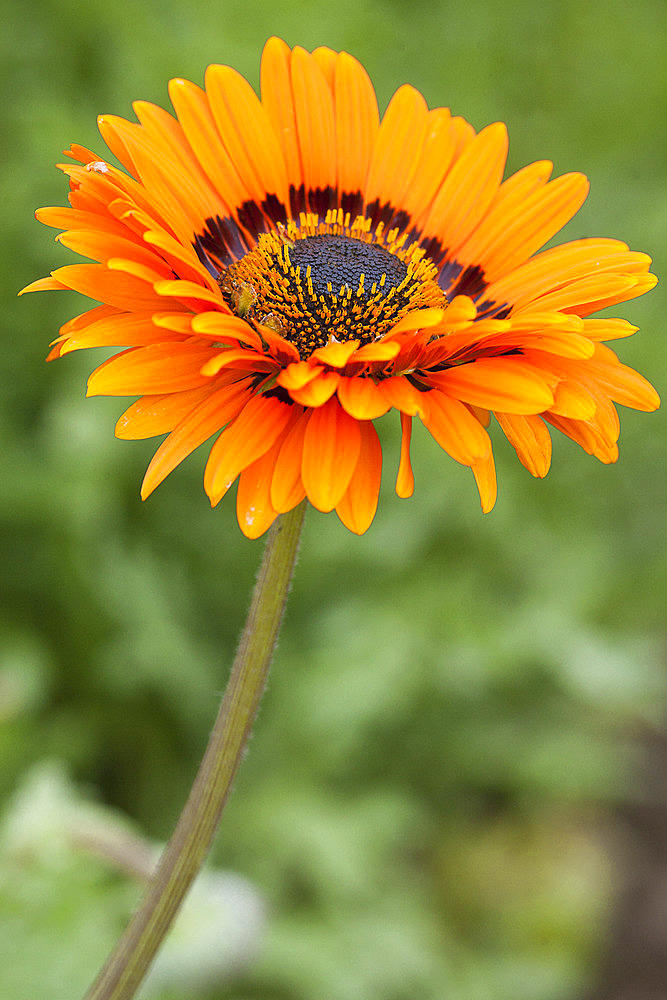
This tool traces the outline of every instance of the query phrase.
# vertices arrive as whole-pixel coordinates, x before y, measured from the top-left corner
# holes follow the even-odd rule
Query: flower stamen
[[[437,269],[416,243],[405,248],[405,239],[394,229],[385,234],[382,224],[371,231],[370,220],[360,215],[350,224],[350,217],[340,210],[328,212],[323,223],[317,215],[302,214],[299,223],[292,222],[275,232],[261,234],[255,248],[226,270],[220,281],[221,288],[230,306],[239,316],[271,327],[296,346],[303,359],[330,342],[356,340],[362,345],[379,339],[407,313],[416,309],[445,306],[447,300],[436,281]]]

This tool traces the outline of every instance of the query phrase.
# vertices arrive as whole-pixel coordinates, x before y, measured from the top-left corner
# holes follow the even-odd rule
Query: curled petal
[[[259,351],[262,347],[261,339],[257,333],[251,328],[247,322],[239,317],[216,311],[217,312],[205,312],[194,315],[191,319],[192,330],[199,335],[210,337],[214,339],[218,338],[224,342],[230,337]]]
[[[346,411],[353,417],[360,420],[373,420],[383,415],[391,408],[391,404],[386,396],[370,378],[348,378],[342,377],[337,388],[338,400]]]
[[[414,491],[414,476],[411,464],[410,451],[410,445],[412,425],[412,418],[405,413],[401,413],[401,445],[400,460],[395,489],[398,496],[402,498],[408,498],[412,496]]]
[[[340,343],[331,343],[324,347],[315,350],[311,356],[312,362],[328,365],[337,368],[343,368],[355,353],[359,342],[352,340]]]
[[[290,389],[290,395],[298,403],[315,409],[324,405],[335,393],[342,377],[337,372],[329,371],[323,371],[301,388]]]
[[[310,361],[299,361],[289,365],[280,372],[277,379],[278,384],[289,391],[301,389],[319,376],[324,370],[324,366],[311,364]]]

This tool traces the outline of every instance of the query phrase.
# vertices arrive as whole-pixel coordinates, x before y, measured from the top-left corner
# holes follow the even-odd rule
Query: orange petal
[[[391,404],[372,379],[365,377],[356,377],[349,378],[343,377],[339,383],[337,393],[339,401],[350,416],[360,420],[373,420],[383,415],[391,408]]]
[[[159,295],[177,298],[186,303],[193,299],[196,303],[205,302],[222,307],[223,301],[220,293],[197,283],[180,279],[175,280],[161,280],[154,283],[155,290]]]
[[[302,463],[302,477],[307,496],[316,508],[322,511],[331,511],[338,503],[347,489],[359,456],[361,437],[358,423],[343,410],[336,398],[334,398],[312,412],[305,433]]]
[[[169,84],[169,94],[186,137],[198,161],[229,211],[233,211],[251,197],[249,191],[240,178],[235,166],[222,142],[213,118],[207,96],[201,89],[194,84],[182,79],[172,79]]]
[[[309,418],[309,412],[301,412],[297,417],[285,436],[281,441],[278,455],[276,459],[271,486],[271,501],[273,508],[280,512],[286,512],[294,508],[305,496],[301,475],[304,437]]]
[[[278,512],[273,508],[270,496],[271,482],[280,442],[276,442],[266,453],[242,471],[240,475],[237,491],[236,506],[238,523],[244,535],[250,539],[257,539],[268,529],[278,516]]]
[[[148,468],[142,486],[141,495],[144,500],[182,460],[212,435],[236,416],[242,408],[251,390],[248,379],[213,393],[189,413],[165,440],[155,454]]]
[[[152,313],[152,320],[153,324],[160,329],[160,337],[164,336],[161,330],[166,330],[174,332],[187,337],[191,337],[193,333],[192,321],[194,317],[192,314],[182,313],[173,313],[166,312],[162,313]]]
[[[113,271],[100,264],[75,264],[62,267],[53,272],[53,278],[60,283],[57,287],[65,286],[91,298],[128,312],[149,311],[163,311],[165,304],[150,284],[133,276],[117,271]]]
[[[339,58],[339,54],[333,50],[325,46],[320,46],[312,51],[312,57],[321,70],[329,88],[333,94],[335,85],[335,74],[336,64]]]
[[[450,307],[445,311],[444,309],[432,308],[417,310],[409,313],[394,325],[387,336],[391,336],[407,331],[426,329],[439,325],[446,321],[449,330],[449,321],[454,312],[450,313]],[[471,306],[469,318],[474,319],[476,315],[476,310],[470,299],[464,299]],[[392,342],[384,340],[377,343],[381,344]],[[377,345],[367,345],[371,347]]]
[[[361,437],[359,456],[347,490],[336,506],[337,515],[348,529],[359,535],[363,534],[371,524],[376,512],[381,481],[382,461],[382,448],[376,431],[371,421],[361,421],[358,425]]]
[[[311,365],[309,361],[303,360],[289,365],[279,373],[277,380],[278,384],[290,391],[300,389],[312,381],[325,370],[321,365]]]
[[[400,460],[395,489],[398,496],[402,498],[408,498],[412,496],[414,491],[414,476],[411,464],[410,453],[410,444],[412,424],[412,417],[401,412],[401,427],[402,431]]]
[[[300,357],[296,346],[268,327],[258,323],[258,330],[263,342],[263,348],[282,365],[286,366],[298,361]]]
[[[519,459],[532,475],[539,478],[545,477],[550,467],[552,448],[551,437],[548,430],[540,416],[496,413],[496,417],[508,440],[515,450]]]
[[[192,389],[210,382],[201,372],[202,367],[211,356],[211,349],[191,346],[187,344],[174,343],[170,344],[155,344],[126,351],[106,361],[91,374],[88,381],[87,395],[148,395]]]
[[[332,367],[340,368],[344,367],[355,353],[359,342],[355,340],[331,343],[323,347],[315,349],[308,360],[314,363],[319,363],[328,365]]]
[[[618,447],[614,441],[610,443],[600,431],[593,421],[583,421],[571,420],[567,418],[549,414],[545,414],[545,419],[564,434],[581,446],[586,453],[593,455],[605,464],[611,464],[618,460]]]
[[[212,203],[189,169],[172,157],[162,144],[154,144],[141,127],[111,114],[98,117],[98,127],[107,144],[121,159],[121,153],[144,190],[150,192],[151,205],[182,242],[186,243],[193,230],[197,231],[208,216],[215,215],[224,210],[223,202]]]
[[[214,338],[218,338],[223,341],[231,337],[241,343],[245,343],[257,350],[261,350],[262,346],[261,340],[257,333],[251,328],[247,322],[239,317],[222,312],[212,311],[197,314],[191,318],[192,329],[196,334]]]
[[[384,339],[362,346],[354,355],[351,360],[353,364],[361,363],[371,365],[376,362],[385,362],[396,357],[400,351],[401,347],[400,342],[393,340]]]
[[[594,348],[590,340],[586,337],[563,330],[559,331],[553,331],[538,328],[531,331],[515,332],[513,327],[506,337],[491,338],[488,343],[512,343],[515,348],[522,348],[544,352],[567,358],[586,359],[592,356]]]
[[[303,180],[294,98],[291,81],[291,52],[285,42],[273,36],[267,42],[264,49],[261,64],[261,85],[262,103],[266,108],[276,136],[281,145],[287,171],[287,175],[295,189],[299,188]]]
[[[418,415],[423,418],[428,409],[428,399],[429,393],[420,391],[414,384],[410,382],[403,376],[395,376],[378,382],[377,387],[391,406],[410,416]]]
[[[544,367],[556,377],[566,381],[571,386],[578,386],[595,399],[598,407],[611,397],[617,402],[635,409],[653,411],[659,407],[660,399],[652,385],[642,376],[633,369],[621,363],[614,352],[604,344],[597,343],[592,358],[582,362],[565,358],[549,357],[546,365],[540,352],[526,351],[524,355],[527,363]]]
[[[596,347],[596,355],[585,364],[586,375],[594,380],[618,403],[642,411],[649,412],[658,409],[660,405],[660,399],[654,387],[641,375],[633,369],[621,363],[612,350],[599,343]]]
[[[336,144],[338,155],[338,185],[340,194],[363,191],[373,148],[377,135],[379,123],[378,107],[374,89],[366,72],[359,62],[346,53],[341,53],[336,61],[334,82],[336,125]]]
[[[489,513],[493,508],[496,502],[497,496],[497,485],[495,465],[493,455],[491,452],[485,459],[481,459],[474,462],[471,466],[478,488],[483,513]]]
[[[256,372],[266,372],[275,371],[276,363],[270,358],[251,350],[240,348],[226,348],[219,350],[202,367],[202,374],[209,376],[215,375],[225,367],[252,370]]]
[[[369,167],[365,195],[366,204],[371,204],[377,200],[380,206],[389,203],[396,209],[401,208],[404,194],[409,188],[418,167],[420,155],[427,129],[428,115],[426,103],[422,95],[412,87],[405,85],[397,90],[390,102],[380,124]]]
[[[604,440],[611,445],[615,444],[618,440],[620,436],[620,419],[614,403],[601,391],[595,391],[594,387],[590,387],[591,393],[596,399],[597,406],[594,419],[594,423],[599,430]]]
[[[597,410],[596,401],[586,389],[575,381],[566,379],[560,382],[554,390],[554,401],[550,408],[550,412],[575,419],[588,420],[593,418]]]
[[[132,151],[125,139],[126,133],[130,131],[130,123],[114,115],[99,115],[97,119],[98,128],[103,139],[108,148],[135,178],[139,178],[139,172],[132,155]],[[99,161],[96,163],[90,163],[86,165],[95,172],[109,173],[110,166],[103,161]]]
[[[117,220],[109,218],[97,212],[79,210],[68,207],[56,207],[41,208],[35,212],[35,216],[42,224],[64,230],[92,230],[96,232],[127,238],[128,234],[127,228]]]
[[[252,199],[261,204],[269,194],[275,195],[282,204],[287,206],[288,182],[282,150],[271,126],[267,112],[246,80],[235,70],[227,66],[211,65],[206,72],[206,88],[212,113],[222,140],[244,184],[249,191]]]
[[[175,159],[194,183],[208,207],[217,203],[218,195],[214,188],[209,182],[183,131],[181,124],[163,108],[149,102],[139,100],[133,102],[132,107],[145,133],[153,143],[166,150],[171,158]]]
[[[116,437],[127,440],[134,440],[146,438],[170,432],[202,401],[211,396],[211,387],[208,385],[180,392],[143,396],[132,404],[121,416],[116,423],[115,432]]]
[[[125,314],[116,308],[106,305],[99,305],[71,318],[60,329],[60,334],[68,336],[73,333],[91,325],[99,320],[121,316]]]
[[[213,290],[217,290],[217,282],[200,261],[191,245],[184,245],[175,238],[163,230],[152,229],[144,231],[142,238],[145,243],[157,249],[173,273],[177,273],[182,280],[193,280],[200,285],[205,283]]]
[[[457,330],[466,328],[471,322],[475,320],[477,313],[477,309],[474,302],[469,296],[463,295],[457,295],[449,303],[446,310],[443,321],[443,325],[449,333]]]
[[[553,394],[543,378],[529,366],[511,358],[481,358],[472,363],[460,365],[429,376],[429,382],[448,394],[467,403],[487,409],[518,413],[537,413],[547,410],[553,402]]]
[[[72,230],[59,234],[56,240],[76,253],[102,263],[107,263],[110,258],[119,257],[129,258],[148,267],[159,271],[158,277],[165,277],[169,272],[167,265],[159,258],[157,254],[138,242],[102,231],[87,230]]]
[[[182,343],[184,336],[180,334],[167,332],[157,329],[151,313],[121,313],[97,320],[68,336],[61,349],[61,355],[84,348],[103,347],[136,347],[171,341]]]
[[[468,407],[473,414],[479,421],[483,427],[488,428],[491,418],[491,414],[489,410],[468,404]]]
[[[324,192],[329,188],[333,191],[336,187],[336,145],[333,97],[322,72],[313,57],[298,45],[292,51],[291,63],[292,85],[301,162],[304,182],[307,190]],[[310,204],[314,210],[318,210],[318,204]]]
[[[617,240],[609,239],[582,239],[551,248],[532,257],[525,263],[498,280],[491,283],[484,293],[486,297],[496,302],[509,302],[517,304],[512,314],[523,308],[535,309],[534,302],[539,300],[539,310],[560,309],[556,299],[540,298],[558,290],[565,289],[582,280],[602,280],[611,275],[642,275],[647,271],[651,261],[647,255],[628,251],[627,245]]]
[[[111,257],[106,261],[106,266],[113,271],[120,271],[124,273],[135,277],[154,285],[163,281],[165,272],[170,270],[164,266],[161,271],[132,259],[126,259],[115,257]]]
[[[478,460],[487,458],[491,450],[491,442],[487,433],[476,418],[464,404],[437,391],[430,392],[428,416],[422,418],[426,427],[438,443],[452,458],[465,465],[471,466]]]
[[[17,295],[22,295],[29,292],[56,290],[67,290],[71,287],[52,276],[47,276],[42,278],[37,279],[26,286],[19,291]]]
[[[455,145],[455,151],[454,155],[455,159],[461,156],[463,152],[474,140],[477,134],[472,125],[460,116],[456,116],[452,118],[451,124],[453,136],[453,141]]]
[[[60,329],[60,335],[51,344],[52,349],[45,360],[49,361],[59,357],[66,352],[69,342],[69,336],[85,335],[87,329],[94,325],[99,321],[115,317],[119,318],[125,314],[109,306],[100,305],[70,319]],[[110,346],[131,346],[129,345],[117,345]]]
[[[335,393],[341,378],[339,373],[331,371],[324,371],[301,388],[290,389],[290,394],[295,401],[305,406],[319,408],[329,400]]]
[[[276,396],[258,395],[251,398],[237,417],[222,433],[213,445],[206,468],[203,486],[214,504],[241,472],[265,453],[284,430],[293,415],[292,405],[281,402]]]
[[[627,321],[619,318],[605,318],[601,319],[583,319],[583,329],[585,336],[594,341],[607,341],[627,337],[637,332],[638,328]]]
[[[584,277],[546,294],[536,301],[540,308],[570,311],[583,316],[619,302],[626,301],[643,293],[647,289],[642,287],[639,291],[640,276],[628,274],[601,274]],[[649,287],[653,287],[657,280],[649,281]]]
[[[450,110],[446,108],[437,108],[428,112],[426,130],[418,167],[408,188],[404,193],[402,207],[411,216],[418,224],[429,208],[435,195],[455,158],[457,147],[457,128],[453,124]]]
[[[154,177],[153,169],[158,168],[161,181],[161,190],[166,190],[182,203],[186,217],[201,220],[223,212],[226,206],[209,180],[185,137],[181,124],[165,111],[145,101],[135,101],[132,108],[142,124],[141,128],[132,126],[132,155],[142,175],[146,189],[152,190],[145,176],[146,161],[150,162],[152,169],[150,177]]]
[[[553,169],[553,164],[549,161],[538,161],[521,169],[503,181],[489,207],[489,211],[483,221],[459,249],[457,253],[458,262],[466,264],[477,263],[486,268],[485,261],[495,239],[522,208],[528,198],[543,189],[547,182]]]
[[[519,191],[514,198],[503,199],[495,212],[491,211],[457,255],[460,261],[477,263],[484,268],[487,281],[493,281],[521,265],[563,227],[577,212],[585,200],[589,189],[588,179],[580,173],[570,173],[557,178],[518,201]]]
[[[508,144],[506,127],[499,121],[484,128],[467,147],[449,172],[436,197],[423,228],[426,236],[436,237],[441,245],[453,253],[481,221],[499,188],[506,160]]]

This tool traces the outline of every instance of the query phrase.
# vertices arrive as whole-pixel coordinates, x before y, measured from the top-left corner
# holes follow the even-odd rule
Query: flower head
[[[49,357],[88,347],[125,348],[92,372],[87,394],[139,396],[117,423],[117,436],[132,439],[167,434],[148,467],[141,494],[145,498],[195,448],[214,435],[203,483],[215,506],[238,477],[237,512],[243,533],[255,538],[306,496],[321,511],[336,510],[346,526],[361,534],[373,520],[380,486],[382,450],[373,422],[393,408],[401,414],[402,442],[395,490],[401,498],[413,494],[410,441],[412,419],[417,416],[444,450],[474,472],[485,512],[495,504],[496,480],[488,424],[493,415],[529,472],[541,478],[550,467],[552,426],[604,462],[616,461],[619,424],[614,402],[647,411],[659,406],[654,388],[602,343],[635,332],[624,319],[588,318],[595,311],[642,294],[654,286],[649,257],[614,239],[582,239],[537,252],[579,209],[589,191],[585,176],[573,172],[549,181],[552,163],[536,162],[503,180],[508,141],[505,126],[496,122],[478,132],[446,108],[431,109],[410,85],[399,88],[381,119],[368,74],[350,55],[321,48],[311,53],[273,38],[266,44],[261,67],[261,100],[238,73],[225,65],[208,67],[205,90],[178,78],[169,85],[175,116],[150,103],[135,102],[138,125],[110,115],[99,118],[100,133],[124,170],[76,144],[69,152],[70,207],[41,209],[37,217],[62,231],[59,242],[94,262],[63,266],[28,289],[73,289],[102,302],[64,325]]]

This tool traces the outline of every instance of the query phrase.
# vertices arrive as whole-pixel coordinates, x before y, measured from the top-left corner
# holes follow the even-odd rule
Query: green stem
[[[132,919],[87,994],[84,1000],[131,1000],[142,981],[188,890],[206,858],[215,835],[223,808],[228,797],[259,707],[283,615],[297,553],[306,506],[305,502],[275,522],[270,532],[256,583],[251,606],[227,687],[204,757],[186,804],[145,895]]]

